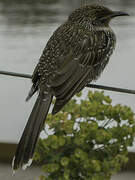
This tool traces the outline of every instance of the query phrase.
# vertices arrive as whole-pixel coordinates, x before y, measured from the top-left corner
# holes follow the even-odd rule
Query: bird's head
[[[111,20],[112,19],[118,16],[128,16],[128,14],[124,12],[118,11],[113,11],[103,6],[97,5],[87,5],[75,10],[69,17],[69,20],[71,20],[75,22],[79,22],[81,23],[85,22],[89,23],[88,22],[92,24],[92,25],[99,26],[97,25],[103,26],[101,25],[106,26],[107,26]]]

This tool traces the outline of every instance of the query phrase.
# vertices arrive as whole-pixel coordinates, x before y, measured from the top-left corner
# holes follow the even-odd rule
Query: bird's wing
[[[57,74],[52,83],[52,86],[56,97],[56,101],[53,110],[53,114],[57,113],[75,94],[85,87],[87,83],[95,79],[96,77],[94,66],[97,67],[99,62],[100,64],[105,55],[104,49],[100,47],[101,42],[101,34],[97,36],[93,34],[89,35],[85,35],[80,42],[75,42],[67,56],[64,56],[59,59],[59,68],[57,72],[55,73]],[[103,39],[106,45],[104,46],[107,46],[107,39]],[[104,36],[103,38],[105,38],[105,34]]]

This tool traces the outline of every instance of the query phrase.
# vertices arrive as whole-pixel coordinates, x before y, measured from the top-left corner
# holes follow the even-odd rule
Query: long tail
[[[49,108],[53,97],[51,92],[50,92],[46,94],[44,93],[40,93],[36,101],[32,111],[29,118],[18,145],[17,148],[14,159],[13,158],[12,167],[14,171],[20,167],[21,167],[24,169],[25,169],[32,163],[32,159],[34,152],[35,146],[38,139],[40,133],[43,127],[44,123],[45,120],[48,113]]]

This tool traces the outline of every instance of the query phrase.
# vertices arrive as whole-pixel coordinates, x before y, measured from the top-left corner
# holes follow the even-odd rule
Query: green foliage
[[[53,129],[54,133],[53,135],[49,135],[46,139],[40,139],[36,148],[35,159],[39,163],[43,164],[42,171],[48,176],[41,176],[39,180],[105,180],[109,180],[112,175],[121,169],[122,164],[128,162],[127,153],[127,147],[132,145],[135,133],[135,128],[134,115],[130,108],[119,104],[114,106],[111,104],[112,102],[109,96],[105,96],[103,92],[96,92],[92,93],[90,90],[85,100],[81,100],[78,104],[77,100],[73,99],[63,108],[61,112],[53,116],[49,114],[47,119],[46,124],[48,124],[50,129]],[[80,97],[81,93],[77,96]]]

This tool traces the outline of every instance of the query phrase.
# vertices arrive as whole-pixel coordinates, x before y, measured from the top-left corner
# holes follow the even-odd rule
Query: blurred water
[[[99,0],[95,1],[81,0],[34,0],[24,0],[26,1],[18,0],[0,0],[0,59],[1,57],[0,66],[0,70],[4,70],[32,74],[34,68],[37,63],[39,58],[46,43],[54,30],[66,19],[68,14],[74,9],[84,4],[91,3],[99,3],[107,6],[115,10],[121,10],[130,13],[131,17],[117,18],[112,22],[112,26],[117,36],[117,47],[107,67],[101,77],[97,82],[97,84],[107,85],[132,89],[135,89],[134,77],[135,73],[134,66],[135,68],[135,60],[134,62],[135,55],[134,51],[135,43],[135,0],[115,0],[103,1]],[[14,142],[18,142],[19,139],[35,100],[35,96],[29,103],[25,103],[25,98],[30,88],[31,84],[30,80],[9,77],[0,75],[0,82],[1,86],[0,91],[0,141]],[[135,112],[135,95],[130,95],[118,93],[105,92],[109,94],[113,100],[113,104],[118,103],[129,105]]]

